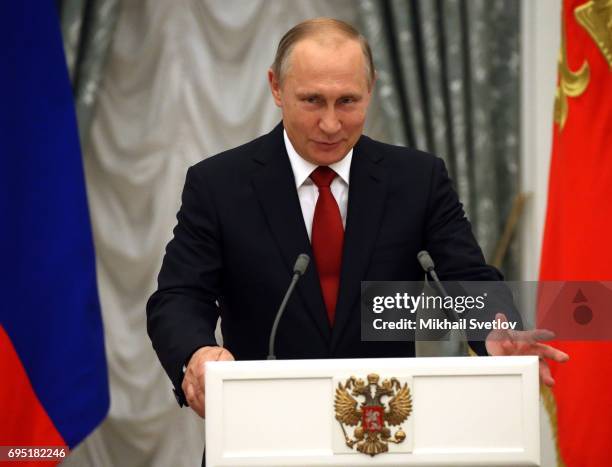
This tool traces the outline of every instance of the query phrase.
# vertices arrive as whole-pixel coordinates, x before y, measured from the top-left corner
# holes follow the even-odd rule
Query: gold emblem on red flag
[[[562,131],[568,116],[568,97],[577,97],[584,93],[590,81],[590,64],[585,60],[579,69],[575,71],[570,70],[567,59],[565,18],[562,14],[562,21],[561,48],[558,61],[559,81],[555,97],[554,120]],[[574,15],[577,21],[589,34],[603,55],[612,71],[612,0],[590,0],[574,9]]]
[[[563,130],[568,114],[568,97],[578,97],[585,91],[588,85],[590,77],[590,70],[588,62],[584,61],[580,68],[576,71],[570,70],[567,59],[566,34],[564,15],[562,15],[561,49],[560,49],[558,61],[559,83],[556,91],[554,107],[554,120],[559,126],[559,130]]]
[[[606,60],[610,68],[612,68],[612,0],[592,0],[576,8],[574,12],[577,21],[589,34],[593,39]]]
[[[412,411],[412,398],[407,383],[402,384],[395,378],[386,379],[379,385],[379,374],[369,374],[366,381],[351,376],[344,384],[339,383],[336,391],[334,404],[336,420],[340,423],[347,446],[362,453],[372,456],[388,451],[390,443],[398,444],[403,442],[407,436],[400,425],[408,418]],[[351,436],[349,436],[347,427],[355,427]],[[390,427],[399,426],[393,434]],[[355,397],[363,398],[361,404]]]

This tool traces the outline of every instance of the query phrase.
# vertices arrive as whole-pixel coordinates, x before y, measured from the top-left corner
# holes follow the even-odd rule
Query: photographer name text
[[[460,318],[456,321],[452,321],[447,319],[439,319],[435,318],[421,319],[416,320],[404,318],[392,321],[386,321],[380,318],[373,320],[372,324],[374,329],[379,330],[515,330],[517,327],[517,322],[493,320],[489,321],[484,321],[474,318],[470,319],[464,318]]]

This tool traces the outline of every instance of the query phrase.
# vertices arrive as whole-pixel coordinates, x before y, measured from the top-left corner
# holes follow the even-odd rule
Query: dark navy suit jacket
[[[168,245],[159,278],[159,287],[147,303],[148,331],[156,351],[174,386],[179,402],[185,402],[181,387],[183,366],[194,351],[202,346],[215,345],[214,330],[219,314],[222,318],[223,345],[238,359],[265,359],[272,322],[290,280],[294,262],[300,253],[312,254],[288,157],[283,140],[283,127],[280,123],[272,132],[246,144],[200,162],[188,170],[174,237]],[[414,356],[414,344],[407,342],[362,342],[360,328],[360,285],[363,280],[414,281],[423,280],[423,272],[415,257],[420,250],[427,249],[435,261],[439,276],[444,280],[499,280],[502,276],[494,268],[487,266],[441,159],[427,153],[381,143],[362,135],[355,146],[350,173],[349,196],[339,294],[334,327],[329,327],[316,269],[313,262],[299,283],[279,326],[276,351],[278,358],[341,358]],[[481,342],[472,346],[480,353],[486,353]]]

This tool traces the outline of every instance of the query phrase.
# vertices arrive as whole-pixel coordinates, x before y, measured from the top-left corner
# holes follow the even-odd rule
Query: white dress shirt
[[[310,175],[318,166],[302,158],[295,150],[285,130],[284,131],[284,141],[294,176],[299,199],[305,224],[309,238],[311,238],[312,224],[315,208],[319,193],[317,187],[310,178]],[[340,213],[342,218],[343,226],[346,226],[346,219],[348,199],[350,168],[353,152],[352,148],[346,156],[339,161],[328,166],[339,175],[333,181],[330,188],[333,195],[339,207]]]

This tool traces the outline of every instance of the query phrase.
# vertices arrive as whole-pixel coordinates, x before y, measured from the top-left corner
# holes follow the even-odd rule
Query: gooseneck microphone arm
[[[446,290],[443,285],[439,279],[437,274],[435,270],[435,266],[433,260],[430,255],[426,250],[421,250],[417,255],[417,259],[424,271],[430,275],[439,291],[442,295],[445,298],[449,296]],[[445,308],[446,316],[453,321],[457,321],[458,317],[456,312],[453,307],[449,309]]]
[[[300,277],[303,275],[307,268],[311,258],[305,254],[300,254],[296,260],[293,270],[293,277],[277,312],[270,335],[269,342],[269,352],[267,360],[276,360],[275,351],[275,340],[279,323],[291,295]]]

